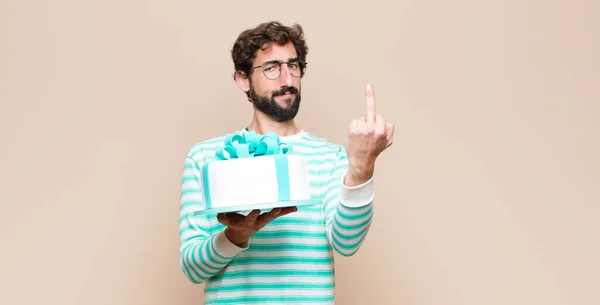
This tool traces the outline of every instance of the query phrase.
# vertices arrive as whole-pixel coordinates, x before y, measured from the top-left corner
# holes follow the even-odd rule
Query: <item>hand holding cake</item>
[[[367,85],[365,90],[366,102],[366,117],[352,120],[348,128],[348,132],[346,148],[349,163],[348,174],[346,175],[344,183],[348,186],[354,186],[359,185],[369,180],[373,175],[376,158],[387,148],[392,145],[394,129],[394,127],[391,123],[387,123],[383,117],[376,113],[374,91],[371,85]]]
[[[240,247],[244,247],[252,236],[273,220],[277,218],[288,214],[297,211],[297,207],[286,207],[282,208],[275,208],[268,212],[261,214],[261,210],[254,210],[246,216],[236,213],[220,213],[217,217],[218,221],[226,226],[225,233],[230,241]]]

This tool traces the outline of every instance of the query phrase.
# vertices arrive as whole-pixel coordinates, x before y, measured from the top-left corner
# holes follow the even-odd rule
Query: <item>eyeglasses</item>
[[[259,66],[253,67],[253,70],[258,68],[262,69],[263,74],[270,80],[275,80],[280,76],[281,72],[281,67],[283,64],[287,65],[289,71],[292,76],[298,78],[302,76],[304,72],[306,67],[306,63],[304,63],[297,59],[293,59],[287,62],[273,61],[267,62]]]

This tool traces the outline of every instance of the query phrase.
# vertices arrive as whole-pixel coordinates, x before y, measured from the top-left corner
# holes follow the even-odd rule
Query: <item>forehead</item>
[[[259,65],[265,62],[272,61],[286,61],[293,58],[297,57],[296,51],[294,45],[290,42],[284,45],[273,43],[264,46],[256,52],[256,56],[254,60],[255,64]]]

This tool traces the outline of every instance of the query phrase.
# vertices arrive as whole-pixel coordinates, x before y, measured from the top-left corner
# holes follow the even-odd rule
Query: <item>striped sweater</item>
[[[225,226],[218,222],[215,216],[197,216],[193,212],[204,209],[200,176],[203,163],[215,160],[215,152],[223,146],[226,136],[220,136],[195,144],[186,156],[181,184],[180,209],[180,262],[183,273],[193,283],[205,283],[204,299],[206,304],[334,304],[334,251],[343,256],[350,256],[358,251],[368,232],[373,214],[373,178],[359,186],[349,187],[343,185],[343,178],[348,166],[346,153],[343,146],[332,144],[305,131],[280,139],[293,147],[293,154],[304,156],[308,163],[312,197],[323,199],[322,205],[299,207],[298,211],[276,219],[254,235],[246,246],[239,247],[229,241],[224,233]]]

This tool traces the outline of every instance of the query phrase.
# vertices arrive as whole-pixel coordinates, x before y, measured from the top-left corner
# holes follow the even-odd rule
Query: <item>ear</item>
[[[244,72],[238,71],[236,71],[234,77],[235,80],[238,86],[242,91],[247,92],[249,91],[250,87],[249,80],[247,76]]]

